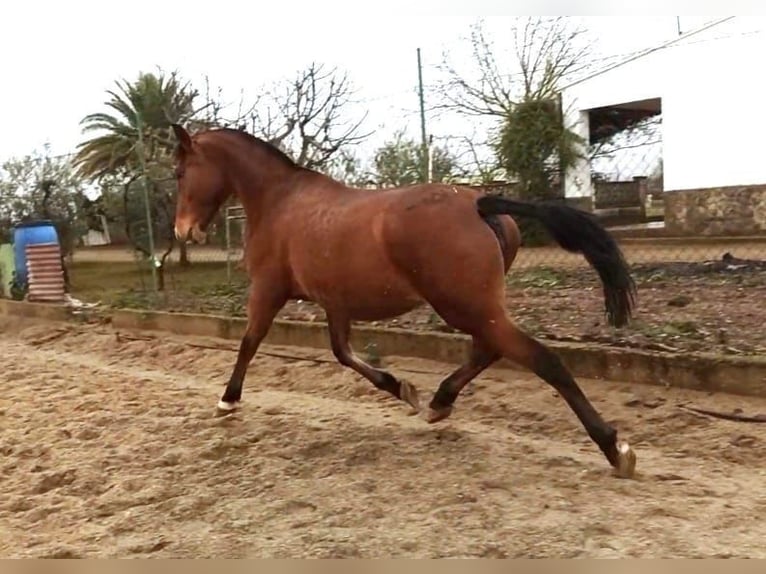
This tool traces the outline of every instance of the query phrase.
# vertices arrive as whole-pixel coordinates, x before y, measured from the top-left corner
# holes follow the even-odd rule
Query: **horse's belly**
[[[349,293],[345,298],[347,311],[351,320],[368,321],[381,320],[396,317],[412,310],[422,305],[424,300],[412,292],[395,291],[393,290],[386,293]]]
[[[301,282],[301,289],[307,297],[329,311],[336,310],[347,316],[352,320],[380,320],[397,316],[412,310],[423,304],[424,300],[404,279],[397,276],[388,277],[380,273],[351,273],[347,271],[331,277],[326,274],[318,274]]]

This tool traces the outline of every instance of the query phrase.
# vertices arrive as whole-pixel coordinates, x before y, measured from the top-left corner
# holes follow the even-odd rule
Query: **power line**
[[[695,30],[682,34],[677,37],[656,46],[643,50],[628,58],[570,83],[558,89],[563,91],[612,70],[625,65],[630,62],[678,43],[688,38],[733,19],[736,16],[730,16],[713,21]]]
[[[752,31],[737,33],[723,35],[710,38],[704,38],[679,44],[677,45],[669,46],[669,48],[675,48],[712,42],[727,40],[734,38],[740,38],[762,34],[764,30],[752,30]]]

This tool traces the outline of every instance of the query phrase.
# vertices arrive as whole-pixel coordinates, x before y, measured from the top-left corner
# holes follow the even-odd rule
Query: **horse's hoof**
[[[234,412],[238,407],[238,403],[234,402],[227,402],[219,399],[216,409],[216,414],[219,416],[224,416]]]
[[[447,418],[451,415],[453,408],[451,405],[446,407],[442,407],[435,409],[430,406],[425,414],[425,421],[431,424],[438,422]]]
[[[420,405],[419,394],[416,387],[414,387],[411,383],[400,381],[400,393],[401,399],[412,407],[412,411],[408,414],[414,415],[420,413]]]
[[[618,455],[616,464],[613,471],[614,475],[619,478],[631,478],[634,476],[636,463],[636,454],[626,441],[619,441],[616,445]]]

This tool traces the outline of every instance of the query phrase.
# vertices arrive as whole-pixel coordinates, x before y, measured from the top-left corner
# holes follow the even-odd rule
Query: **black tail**
[[[614,239],[592,214],[559,203],[518,201],[496,196],[484,196],[478,199],[477,204],[480,213],[485,216],[503,214],[529,217],[539,220],[562,248],[568,251],[581,253],[598,273],[603,285],[606,313],[609,323],[614,326],[619,327],[626,325],[630,319],[635,302],[636,287],[622,253]]]

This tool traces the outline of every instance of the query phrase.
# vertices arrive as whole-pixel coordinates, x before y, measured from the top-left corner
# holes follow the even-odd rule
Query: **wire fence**
[[[633,237],[630,229],[626,228],[617,240],[630,265],[637,268],[658,267],[678,268],[682,265],[697,266],[702,274],[707,268],[716,269],[728,261],[732,270],[739,269],[766,261],[766,237],[734,237],[672,238]],[[211,241],[205,245],[187,247],[185,261],[181,262],[181,253],[176,247],[165,260],[162,271],[171,283],[155,291],[170,291],[180,286],[183,275],[196,266],[202,266],[221,284],[235,284],[244,274],[244,246],[239,234],[243,224],[238,222],[231,222],[231,243]],[[98,264],[103,265],[100,271],[105,277],[112,273],[123,274],[123,266],[134,265],[137,276],[144,274],[151,278],[151,262],[144,256],[127,247],[113,246],[96,246],[76,249],[67,260],[75,273],[78,268]],[[570,253],[554,245],[541,247],[521,247],[510,273],[532,272],[536,269],[552,268],[575,271],[588,268],[588,264],[581,255]],[[156,290],[148,279],[143,284],[148,292]],[[162,254],[157,251],[157,259]]]
[[[671,352],[709,352],[731,355],[766,355],[766,331],[761,327],[766,319],[766,237],[739,238],[731,237],[682,238],[634,237],[628,227],[617,238],[636,279],[638,296],[634,322],[628,327],[614,330],[603,319],[603,297],[598,278],[582,256],[566,252],[557,246],[522,247],[507,278],[507,307],[511,316],[532,335],[545,339],[571,341]],[[175,248],[162,266],[162,290],[154,289],[149,260],[125,247],[103,246],[76,249],[69,260],[70,294],[80,300],[114,307],[159,309],[174,312],[200,313],[245,317],[249,278],[245,270],[244,222],[235,208],[221,223],[224,230],[213,233],[208,244],[188,247],[185,263]],[[405,315],[373,323],[378,326],[404,328],[420,331],[455,331],[426,305]],[[290,300],[277,319],[308,321],[324,321],[324,311],[314,303]]]
[[[766,236],[715,236],[669,237],[653,233],[659,226],[619,225],[607,228],[616,238],[629,264],[637,267],[655,265],[697,264],[711,266],[718,261],[741,260],[752,263],[766,261]],[[184,275],[184,269],[200,264],[207,268],[219,270],[219,280],[223,283],[235,282],[244,268],[244,220],[233,219],[228,221],[228,232],[216,230],[204,245],[186,246],[184,257],[176,245],[164,261],[165,272],[169,277]],[[147,272],[151,270],[150,263],[145,255],[137,252],[128,245],[111,244],[78,247],[68,260],[75,269],[80,265],[102,263],[104,274],[120,271],[120,265],[133,264]],[[521,247],[510,272],[550,267],[569,269],[587,268],[588,264],[581,255],[568,252],[554,244],[540,247]],[[159,247],[155,253],[158,260],[163,254]]]

